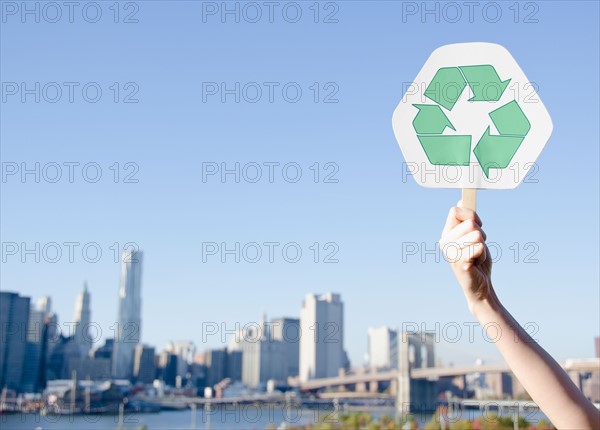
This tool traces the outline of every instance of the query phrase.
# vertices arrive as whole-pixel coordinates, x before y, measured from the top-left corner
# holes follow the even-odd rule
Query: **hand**
[[[457,279],[463,290],[470,310],[473,314],[477,304],[486,301],[493,293],[491,279],[491,268],[492,264],[487,247],[485,243],[486,235],[481,228],[482,223],[478,215],[472,210],[461,207],[460,201],[458,206],[451,208],[439,243],[447,261],[449,261]]]

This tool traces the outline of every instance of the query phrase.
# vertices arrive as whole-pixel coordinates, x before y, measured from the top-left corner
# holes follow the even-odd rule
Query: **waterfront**
[[[279,428],[312,424],[324,419],[334,424],[338,418],[333,410],[301,409],[288,409],[277,407],[247,405],[243,407],[217,409],[206,413],[201,409],[196,410],[194,417],[191,410],[173,411],[164,411],[152,414],[138,413],[126,413],[120,426],[118,415],[52,415],[42,416],[38,414],[13,414],[0,416],[0,427],[4,430],[32,430],[36,429],[55,430],[70,428],[85,430],[114,430],[118,428],[132,430],[144,428],[151,430],[213,429],[217,430],[256,429]],[[376,407],[374,408],[348,409],[347,412],[365,412],[378,419],[385,415],[394,416],[394,407]],[[474,419],[483,414],[477,410],[465,410],[450,418]],[[521,415],[533,424],[545,416],[536,410]],[[413,416],[421,429],[431,418],[432,414],[418,414]]]
[[[258,408],[252,404],[247,407],[230,408],[216,410],[206,413],[201,409],[197,410],[195,416],[195,428],[202,429],[262,429],[285,422],[289,425],[304,425],[316,422],[319,418],[319,410],[299,409],[285,411],[281,408]],[[47,430],[71,428],[97,430],[113,430],[119,428],[119,415],[83,415],[41,416],[37,414],[13,414],[0,417],[0,423],[3,430],[20,430],[41,428]],[[172,430],[193,428],[192,413],[189,409],[181,411],[164,411],[152,414],[138,413],[125,414],[121,428],[128,429],[139,429],[145,426],[150,430]],[[389,413],[394,413],[391,407]]]

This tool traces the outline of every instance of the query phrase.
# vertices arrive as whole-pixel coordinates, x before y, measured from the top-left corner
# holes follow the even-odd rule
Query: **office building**
[[[274,340],[271,334],[270,326],[266,324],[266,317],[263,315],[259,324],[246,324],[234,337],[233,341],[230,345],[230,352],[239,351],[241,354],[241,379],[243,383],[250,387],[255,387],[265,385],[268,380],[284,381],[287,379],[286,370],[286,352],[284,342],[278,340]]]
[[[90,295],[87,287],[87,283],[84,283],[83,289],[78,295],[76,301],[73,322],[75,326],[74,333],[74,342],[81,347],[82,352],[82,356],[87,356],[92,346],[92,339],[90,336],[89,330],[91,321],[90,300]]]
[[[164,350],[176,356],[177,356],[177,361],[176,376],[181,378],[182,380],[188,377],[189,367],[193,360],[196,349],[195,344],[191,341],[177,341],[175,342],[169,342]]]
[[[134,358],[133,376],[136,382],[147,384],[151,384],[154,380],[156,376],[155,353],[155,348],[142,344],[138,344],[135,349]]]
[[[294,318],[280,317],[282,318],[275,318],[271,320],[272,339],[276,341],[284,342],[285,368],[284,372],[287,377],[294,377],[299,375],[299,365],[300,343],[301,334],[300,329],[300,319]]]
[[[243,356],[242,351],[230,350],[228,351],[227,372],[227,376],[234,382],[242,382],[242,370]]]
[[[398,368],[398,330],[387,327],[379,327],[375,328],[371,327],[368,330],[368,345],[369,365],[372,370],[386,370]]]
[[[25,359],[23,364],[22,391],[29,393],[37,392],[45,384],[39,379],[42,373],[42,367],[45,366],[45,334],[44,313],[31,306],[29,314],[29,319],[26,340],[26,346]]]
[[[112,374],[114,378],[123,379],[131,379],[133,372],[134,351],[137,344],[140,343],[141,333],[141,280],[142,252],[138,251],[128,250],[123,253],[122,259],[121,284],[119,291],[119,309],[116,336],[114,340],[112,363]]]
[[[167,351],[163,351],[156,357],[157,367],[157,379],[161,380],[167,385],[171,387],[176,387],[178,378],[177,371],[178,363],[177,365],[178,356]]]
[[[324,295],[308,294],[302,304],[300,320],[301,335],[300,344],[299,375],[301,381],[306,381],[311,379],[338,376],[340,368],[346,368],[347,360],[343,344],[343,304],[339,294],[328,293]]]
[[[21,387],[26,350],[26,335],[29,323],[30,303],[30,297],[23,297],[16,293],[8,292],[0,292],[0,331],[0,387],[5,387],[10,390],[21,391]]]
[[[212,387],[227,377],[228,377],[227,367],[228,361],[228,355],[227,351],[224,347],[223,349],[218,349],[208,350],[204,352],[204,356],[203,363],[206,367],[206,378],[205,382],[206,386]]]

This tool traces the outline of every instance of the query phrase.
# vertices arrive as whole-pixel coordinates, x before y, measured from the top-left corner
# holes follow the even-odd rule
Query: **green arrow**
[[[466,83],[459,69],[455,67],[445,67],[438,70],[426,90],[424,94],[426,97],[447,109],[451,110],[461,95],[466,85]]]
[[[447,126],[454,130],[456,130],[450,121],[438,105],[414,104],[413,106],[420,110],[412,123],[417,133],[422,134],[441,134]]]
[[[470,161],[471,135],[446,135],[426,136],[418,135],[418,138],[423,148],[430,163],[437,165],[453,165],[468,166]]]
[[[489,115],[499,133],[503,135],[511,135],[524,136],[529,132],[531,125],[529,121],[521,109],[517,102],[513,100],[490,113]]]
[[[489,126],[481,137],[473,151],[483,170],[487,178],[489,178],[489,168],[506,168],[524,139],[524,137],[514,136],[498,136],[490,134],[490,128]]]
[[[500,99],[510,80],[501,81],[494,67],[490,65],[477,65],[473,66],[461,66],[460,69],[464,75],[474,95],[469,101],[497,101]]]

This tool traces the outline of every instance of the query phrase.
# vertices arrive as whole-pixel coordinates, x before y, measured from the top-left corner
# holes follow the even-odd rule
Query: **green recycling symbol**
[[[474,65],[470,66],[446,67],[439,68],[423,95],[437,104],[414,104],[418,112],[412,123],[425,154],[433,165],[469,166],[472,135],[442,135],[446,127],[456,130],[442,108],[450,112],[460,97],[465,88],[468,84],[474,96],[468,102],[497,102],[502,96],[511,79],[502,81],[493,65]],[[486,177],[489,178],[489,168],[506,168],[530,130],[531,124],[516,101],[513,100],[494,110],[488,114],[499,134],[491,135],[489,126],[479,139],[473,151]],[[453,94],[449,96],[447,91],[441,89],[454,88]]]

